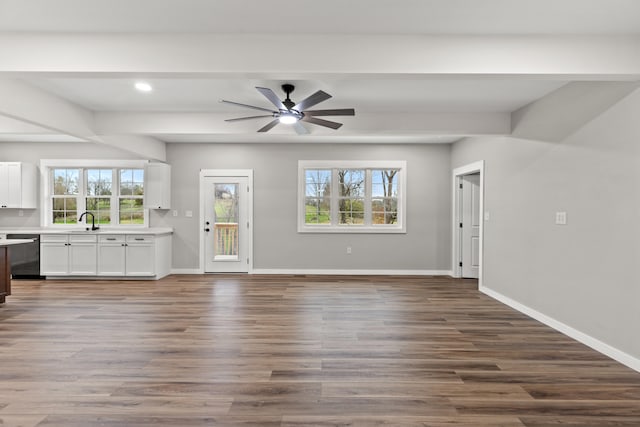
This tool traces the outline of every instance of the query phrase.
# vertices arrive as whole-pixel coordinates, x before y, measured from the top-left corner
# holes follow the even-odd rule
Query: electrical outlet
[[[172,212],[172,216],[175,217],[179,216],[178,215],[178,210],[173,210]]]
[[[346,253],[349,254],[353,253],[352,252],[352,249],[349,245],[346,249]]]
[[[193,217],[193,211],[189,210],[186,210],[185,213],[185,217]]]
[[[567,223],[567,213],[565,212],[556,212],[555,220],[555,224],[558,225],[566,225]]]

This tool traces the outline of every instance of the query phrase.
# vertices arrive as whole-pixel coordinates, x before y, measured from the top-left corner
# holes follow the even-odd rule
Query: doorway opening
[[[462,278],[477,278],[480,289],[483,284],[483,247],[485,214],[484,207],[484,161],[478,161],[453,170],[452,217],[452,269],[453,277]]]
[[[253,224],[252,212],[253,190],[253,170],[200,170],[200,219],[201,223],[200,240],[200,270],[204,273],[248,273],[252,271]]]

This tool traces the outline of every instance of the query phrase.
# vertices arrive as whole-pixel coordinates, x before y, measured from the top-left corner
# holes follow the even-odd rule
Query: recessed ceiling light
[[[149,83],[145,82],[136,82],[135,85],[135,87],[138,91],[143,92],[150,92],[152,91],[152,87]]]

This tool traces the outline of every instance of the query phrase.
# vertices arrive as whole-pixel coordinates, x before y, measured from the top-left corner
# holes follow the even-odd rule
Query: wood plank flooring
[[[475,282],[439,277],[175,275],[159,281],[13,281],[13,293],[0,308],[0,426],[80,427],[105,426],[404,426],[529,427],[552,426],[640,426],[640,374],[477,292]]]

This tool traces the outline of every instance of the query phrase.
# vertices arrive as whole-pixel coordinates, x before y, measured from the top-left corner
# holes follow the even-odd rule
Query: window
[[[111,224],[111,200],[113,180],[113,171],[110,169],[88,169],[86,172],[87,192],[86,190],[87,197],[85,198],[86,210],[92,213],[95,219],[95,223],[100,224]]]
[[[41,167],[45,175],[45,208],[43,212],[43,225],[78,225],[77,221],[81,213],[86,211],[93,213],[96,225],[146,225],[148,215],[143,206],[144,192],[144,163],[139,161],[114,161],[42,160]]]
[[[141,169],[120,169],[120,176],[119,212],[119,224],[144,224],[144,219],[143,199],[144,193],[144,171]]]
[[[298,232],[331,232],[404,233],[406,228],[404,220],[406,161],[299,161],[299,203]]]
[[[77,223],[77,200],[79,192],[80,181],[78,169],[53,169],[52,210],[52,224],[73,224]]]

